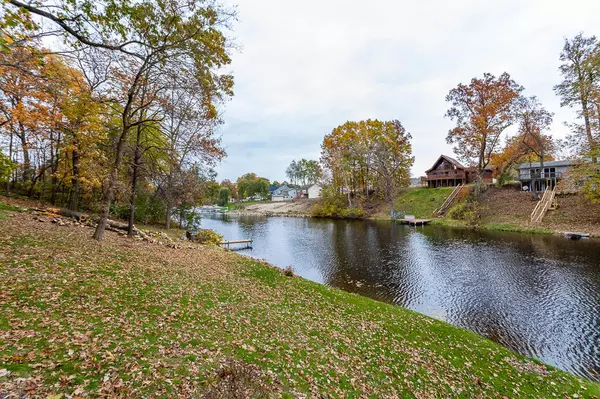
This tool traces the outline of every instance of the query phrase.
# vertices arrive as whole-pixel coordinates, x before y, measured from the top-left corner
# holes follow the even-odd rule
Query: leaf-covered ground
[[[21,397],[246,397],[501,398],[539,398],[592,397],[600,394],[598,385],[526,359],[472,333],[420,315],[410,311],[283,274],[279,269],[214,247],[193,247],[178,249],[132,240],[110,232],[101,244],[90,239],[91,228],[80,226],[59,226],[40,216],[0,209],[0,323],[0,399],[10,394]]]

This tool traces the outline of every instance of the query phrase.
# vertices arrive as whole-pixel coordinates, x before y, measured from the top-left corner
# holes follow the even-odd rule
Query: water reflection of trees
[[[331,246],[337,260],[326,281],[329,284],[380,300],[396,303],[433,316],[443,315],[450,322],[473,330],[519,352],[537,356],[551,363],[583,373],[594,373],[600,366],[600,361],[594,353],[600,341],[600,324],[598,312],[594,310],[600,308],[600,254],[596,242],[572,242],[559,237],[435,228],[410,228],[388,224],[367,223],[354,224],[340,223],[334,226],[331,238]]]

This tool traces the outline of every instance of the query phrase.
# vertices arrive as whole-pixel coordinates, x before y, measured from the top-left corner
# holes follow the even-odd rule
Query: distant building
[[[307,189],[308,197],[309,199],[313,199],[320,198],[321,196],[322,188],[321,186],[317,184],[314,184]]]
[[[421,185],[421,179],[417,177],[415,178],[410,178],[410,187],[417,187]]]
[[[441,155],[431,168],[426,171],[427,176],[421,178],[421,184],[431,188],[456,186],[462,184],[466,184],[474,182],[478,177],[478,172],[476,167],[466,167],[453,158],[445,155]],[[493,176],[493,168],[488,166],[484,170],[482,178],[484,183],[491,183],[494,181]]]
[[[295,198],[298,194],[296,188],[290,187],[288,185],[284,185],[274,190],[272,194],[272,201],[278,202],[283,201],[289,201]]]
[[[531,190],[535,188],[538,191],[544,191],[548,187],[554,187],[559,181],[563,179],[570,168],[581,163],[577,160],[560,160],[556,161],[552,161],[544,162],[543,171],[540,162],[522,163],[519,167],[519,177],[524,189]]]

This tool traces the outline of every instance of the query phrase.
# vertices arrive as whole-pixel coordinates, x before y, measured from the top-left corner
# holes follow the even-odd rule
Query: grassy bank
[[[242,389],[259,397],[417,397],[478,397],[505,398],[590,397],[600,394],[600,386],[515,354],[475,334],[400,308],[286,275],[271,266],[217,248],[192,246],[180,250],[129,239],[110,232],[101,244],[90,240],[91,228],[79,226],[57,226],[47,217],[2,210],[0,246],[0,392],[22,392],[43,396],[54,394],[135,397],[231,397],[231,391]]]
[[[461,207],[469,200],[467,191],[462,193],[462,197],[457,200],[443,218],[434,218],[433,212],[440,206],[451,192],[453,188],[430,189],[426,188],[411,188],[400,193],[394,203],[396,211],[406,210],[407,214],[412,214],[420,218],[433,218],[432,225],[465,228],[476,228],[482,230],[516,232],[530,234],[555,234],[567,231],[582,231],[590,233],[594,236],[600,236],[600,205],[587,202],[582,196],[574,195],[557,197],[559,209],[548,211],[541,225],[531,225],[529,221],[531,213],[537,202],[531,199],[531,194],[510,188],[489,187],[483,194],[478,202],[478,209],[480,213],[480,218],[476,227],[464,220],[453,219],[454,210]]]
[[[456,220],[444,218],[432,219],[431,225],[458,228],[475,229],[491,231],[500,231],[521,233],[530,234],[556,234],[557,232],[551,229],[540,227],[525,226],[507,223],[485,223],[475,227],[462,220]]]
[[[409,188],[402,191],[394,202],[394,207],[397,212],[405,211],[408,214],[416,216],[418,218],[432,218],[435,210],[441,206],[454,189],[453,187],[448,187],[436,189],[422,188]]]

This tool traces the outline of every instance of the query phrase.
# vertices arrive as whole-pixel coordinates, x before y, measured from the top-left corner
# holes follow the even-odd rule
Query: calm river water
[[[388,222],[256,217],[220,215],[202,218],[202,227],[214,229],[230,240],[253,238],[254,248],[240,253],[264,259],[280,267],[293,266],[294,271],[305,278],[387,302],[393,303],[474,331],[518,352],[538,358],[554,366],[591,379],[600,380],[600,241],[589,240],[573,241],[560,237],[473,231],[435,227],[409,227]]]

